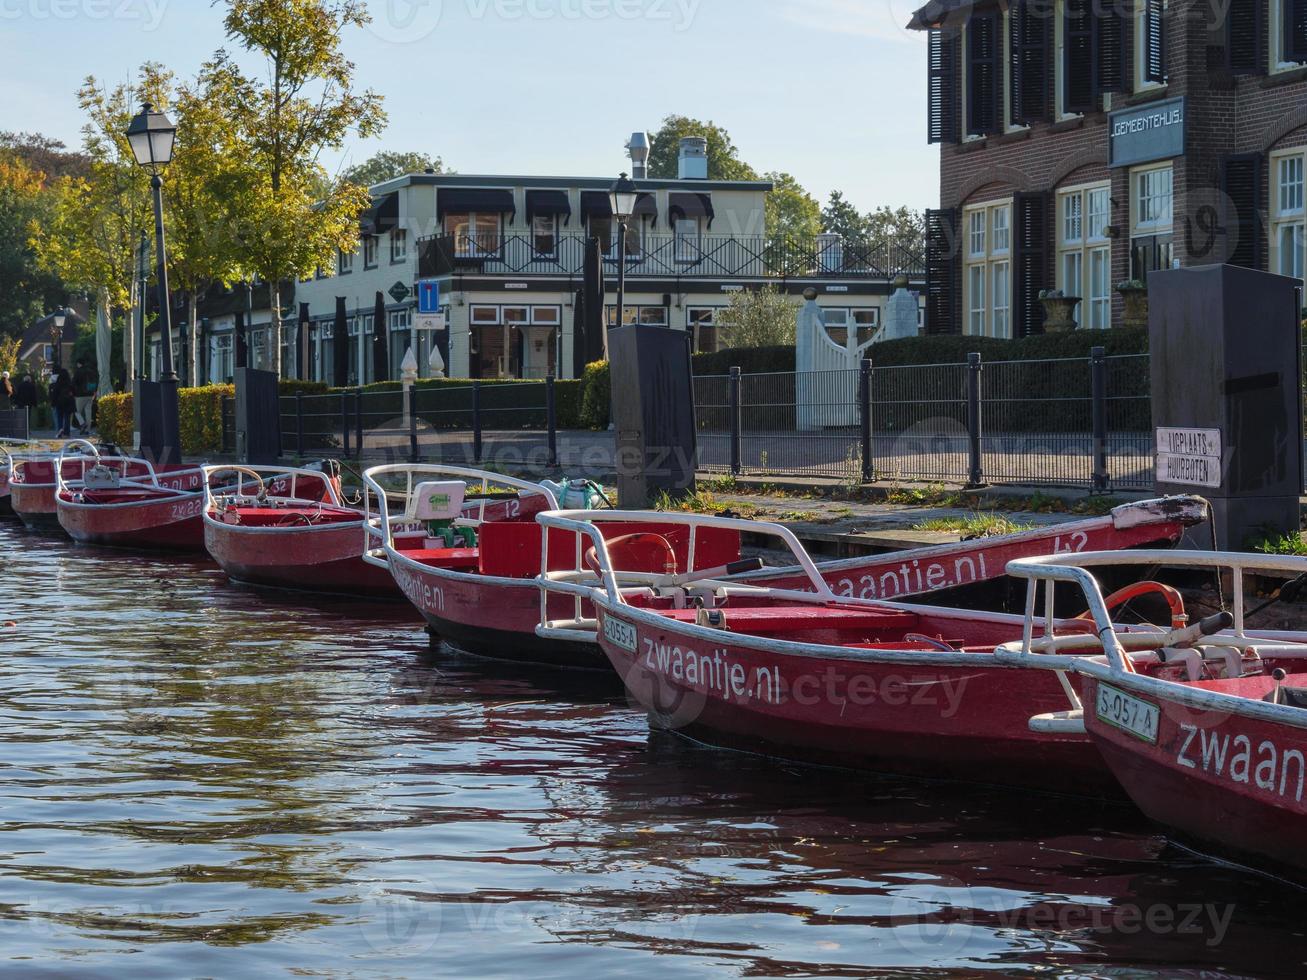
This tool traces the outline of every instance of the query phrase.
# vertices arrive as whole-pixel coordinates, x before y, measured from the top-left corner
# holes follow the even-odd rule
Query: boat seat
[[[362,514],[344,514],[315,507],[281,507],[260,507],[238,508],[236,512],[239,516],[241,525],[248,527],[292,527],[298,525],[313,525],[358,523],[362,521]]]
[[[920,617],[913,613],[888,610],[834,608],[819,606],[805,607],[783,606],[776,607],[732,608],[728,606],[724,608],[728,628],[731,632],[772,636],[779,636],[816,630],[837,630],[862,631],[869,635],[891,631],[908,631],[917,626]],[[692,608],[669,611],[664,614],[677,621],[694,623],[699,611]]]
[[[409,550],[401,552],[404,556],[427,566],[451,571],[474,572],[478,571],[479,549],[431,549]]]

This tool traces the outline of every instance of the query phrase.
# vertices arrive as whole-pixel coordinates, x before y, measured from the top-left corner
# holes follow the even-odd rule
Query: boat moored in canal
[[[283,589],[370,598],[398,599],[400,594],[389,572],[363,561],[365,515],[359,507],[347,504],[342,497],[338,464],[327,460],[318,469],[271,466],[220,465],[204,467],[203,543],[209,554],[231,579],[247,584]],[[220,475],[232,478],[222,486],[215,482]]]
[[[198,465],[157,468],[146,459],[105,459],[94,444],[75,439],[65,446],[52,470],[56,479],[55,499],[57,522],[71,538],[81,543],[138,549],[194,552],[203,550],[203,472]],[[80,451],[74,467],[66,454],[71,448]]]
[[[704,516],[648,515],[646,521],[689,522],[694,535],[730,532],[768,535],[792,552],[808,581],[803,589],[760,586],[727,580],[693,583],[671,572],[649,577],[641,590],[617,579],[604,526],[613,517],[603,512],[544,514],[538,519],[553,532],[570,535],[563,552],[585,557],[568,571],[550,571],[541,577],[545,593],[574,601],[574,619],[561,622],[551,610],[542,615],[540,635],[558,637],[596,635],[609,660],[655,723],[724,746],[829,765],[844,765],[919,776],[955,778],[1077,792],[1098,791],[1114,786],[1101,758],[1081,726],[1031,727],[1030,718],[1075,708],[1075,693],[1066,674],[1078,657],[1068,652],[1049,670],[996,657],[995,648],[1023,637],[1021,616],[836,596],[793,532],[782,526]],[[1122,635],[1145,634],[1149,643],[1181,643],[1197,631],[1217,629],[1220,624],[1179,625],[1174,614],[1167,629],[1145,626],[1117,627]],[[1068,616],[1054,621],[1055,634],[1094,656],[1094,623]]]
[[[1286,555],[1159,553],[1059,556],[1013,563],[1011,574],[1028,580],[1030,597],[1023,639],[998,651],[1006,660],[1040,665],[1066,649],[1034,598],[1039,587],[1047,597],[1061,584],[1082,595],[1090,608],[1102,656],[1078,659],[1071,667],[1080,680],[1082,703],[1067,720],[1081,722],[1122,787],[1142,811],[1181,843],[1282,876],[1307,882],[1307,856],[1302,847],[1302,828],[1307,816],[1307,632],[1249,630],[1244,588],[1253,574],[1297,581],[1307,575],[1307,559]],[[1229,612],[1222,614],[1231,627],[1178,645],[1165,638],[1123,634],[1114,626],[1097,580],[1084,566],[1161,564],[1209,577],[1220,574],[1230,583]],[[1136,662],[1144,644],[1164,666],[1141,670]],[[1037,719],[1036,725],[1059,721],[1056,717]]]
[[[435,465],[396,465],[373,468],[365,473],[372,542],[367,560],[388,568],[404,594],[423,615],[433,635],[456,648],[479,656],[559,667],[607,670],[607,664],[593,637],[548,637],[537,634],[542,596],[537,581],[541,566],[543,528],[534,519],[541,511],[557,509],[557,499],[549,487],[482,471]],[[687,568],[721,570],[719,566],[739,560],[740,540],[736,532],[704,537],[693,552],[688,530],[661,526],[677,560]],[[652,529],[639,513],[608,512],[616,517],[604,527],[615,536],[637,536]],[[668,560],[660,553],[638,554],[636,549],[628,556],[636,567]],[[481,511],[498,506],[502,520],[488,520]],[[560,616],[571,605],[559,599]],[[507,500],[492,499],[507,493]]]

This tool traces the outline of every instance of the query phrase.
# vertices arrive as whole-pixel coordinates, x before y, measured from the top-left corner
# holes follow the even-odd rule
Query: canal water
[[[1127,809],[1007,792],[809,769],[711,749],[651,731],[617,688],[601,679],[536,673],[428,650],[422,630],[404,612],[232,588],[208,563],[97,551],[0,524],[0,974],[30,977],[123,973],[138,977],[262,975],[512,977],[1059,975],[1288,976],[1307,970],[1307,893],[1197,858],[1166,844]]]

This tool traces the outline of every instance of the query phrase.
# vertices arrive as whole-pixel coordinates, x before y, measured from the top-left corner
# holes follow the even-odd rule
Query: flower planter
[[[1044,329],[1045,333],[1065,332],[1075,330],[1077,326],[1074,317],[1076,307],[1081,301],[1081,297],[1059,296],[1043,296],[1040,301],[1043,305],[1045,310],[1045,315]]]
[[[1126,327],[1139,328],[1147,328],[1149,323],[1149,304],[1147,287],[1118,287],[1117,291],[1122,297],[1125,305],[1123,322]]]

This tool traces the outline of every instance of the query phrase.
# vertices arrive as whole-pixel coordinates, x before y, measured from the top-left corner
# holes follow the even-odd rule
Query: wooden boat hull
[[[1253,864],[1283,876],[1307,879],[1307,856],[1302,847],[1302,830],[1307,813],[1307,728],[1247,716],[1236,704],[1226,711],[1185,702],[1186,685],[1133,680],[1125,676],[1105,680],[1084,676],[1085,726],[1113,774],[1144,814],[1181,840],[1203,851]],[[1134,734],[1109,722],[1121,703],[1121,693],[1157,708],[1158,721],[1155,741]],[[1230,682],[1251,705],[1261,706],[1260,700],[1274,688],[1274,680],[1263,675]]]
[[[275,588],[370,598],[399,599],[399,590],[389,572],[364,561],[364,522],[307,527],[263,527],[226,524],[207,516],[203,520],[203,546],[230,578],[243,583]]]
[[[205,550],[202,517],[205,501],[203,493],[190,493],[182,495],[171,495],[130,503],[105,504],[79,503],[69,499],[56,499],[58,522],[74,541],[110,547],[188,552],[201,552]]]
[[[849,651],[847,656],[811,642],[789,643],[702,628],[599,599],[600,645],[634,699],[648,711],[653,723],[722,746],[808,762],[911,775],[1030,787],[1050,791],[1102,794],[1116,788],[1088,736],[1035,734],[1028,724],[1034,714],[1068,710],[1069,701],[1056,673],[1006,665],[983,653]],[[981,646],[1020,634],[1020,626],[1008,617],[991,616],[986,620],[966,620],[967,642]]]

